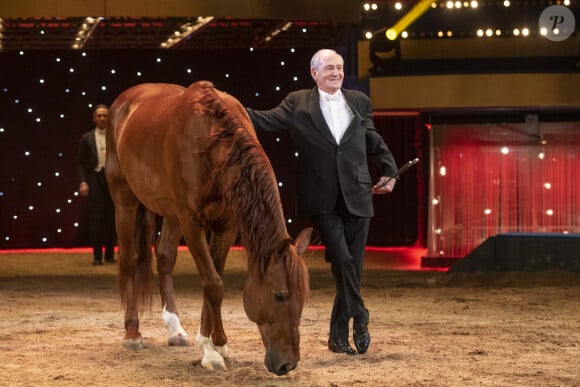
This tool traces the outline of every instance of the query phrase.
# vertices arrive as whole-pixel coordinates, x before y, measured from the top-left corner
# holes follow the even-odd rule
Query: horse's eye
[[[274,300],[279,303],[286,301],[288,297],[288,294],[286,293],[280,292],[276,292],[274,293],[273,294]]]

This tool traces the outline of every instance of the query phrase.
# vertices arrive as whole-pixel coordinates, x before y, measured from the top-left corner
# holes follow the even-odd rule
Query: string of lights
[[[2,50],[3,46],[2,42],[3,40],[3,31],[4,27],[3,24],[3,20],[4,19],[0,18],[0,50]]]
[[[178,44],[183,40],[191,38],[196,32],[200,30],[214,19],[213,15],[208,17],[198,17],[195,22],[191,23],[189,22],[181,25],[180,29],[174,32],[165,42],[161,43],[161,48],[170,48]]]
[[[187,85],[201,79],[211,80],[219,88],[235,96],[247,106],[259,108],[271,108],[291,90],[312,86],[307,65],[311,55],[311,50],[288,48],[284,50],[266,50],[246,49],[197,53],[204,59],[193,61],[181,51],[160,49],[153,51],[98,52],[82,50],[53,51],[23,50],[16,52],[0,52],[0,58],[5,68],[10,68],[11,77],[0,77],[0,105],[5,107],[0,117],[0,161],[5,167],[0,172],[0,248],[78,246],[87,244],[86,201],[79,196],[75,168],[77,146],[81,135],[92,129],[92,109],[99,103],[109,104],[125,89],[134,84],[152,82],[166,82]],[[270,155],[278,155],[283,161],[272,160],[276,170],[280,195],[290,206],[285,213],[289,230],[303,228],[292,207],[294,170],[289,169],[298,156],[288,135],[262,137],[263,145]],[[262,75],[248,78],[248,73],[253,71]]]
[[[578,5],[569,0],[564,0],[555,2],[541,1],[531,1],[527,2],[506,0],[492,1],[465,0],[431,1],[427,0],[416,3],[395,2],[391,3],[374,3],[366,2],[362,4],[361,31],[361,38],[369,40],[381,35],[387,39],[385,32],[391,31],[391,39],[397,38],[406,39],[456,38],[477,37],[483,38],[500,37],[511,37],[546,36],[547,30],[538,25],[538,17],[543,10],[550,6],[555,4],[574,10]],[[419,13],[416,9],[420,4],[422,8]]]
[[[262,47],[271,48],[333,46],[340,43],[352,28],[352,24],[341,22],[264,19],[243,19],[206,16],[208,17],[46,17],[39,18],[17,17],[0,19],[0,50],[5,51],[27,49],[140,49],[214,49]]]
[[[77,32],[74,42],[71,46],[71,48],[76,49],[82,49],[90,38],[96,28],[98,27],[99,23],[103,18],[101,17],[87,17],[84,22],[80,27]]]

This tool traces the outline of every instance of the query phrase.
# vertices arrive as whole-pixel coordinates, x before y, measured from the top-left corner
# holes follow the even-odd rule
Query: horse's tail
[[[133,268],[133,295],[126,294],[132,288],[125,283],[119,283],[119,287],[121,294],[121,301],[125,306],[129,298],[133,299],[134,305],[137,309],[142,311],[146,307],[151,307],[153,288],[152,253],[154,238],[155,219],[154,214],[141,204],[137,208],[135,220],[134,248],[137,258],[135,262],[130,264]],[[122,275],[118,277],[125,279],[121,281],[131,281],[127,275]]]

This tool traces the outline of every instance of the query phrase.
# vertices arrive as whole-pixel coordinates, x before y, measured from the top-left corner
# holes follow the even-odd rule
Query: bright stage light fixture
[[[387,29],[386,34],[387,39],[391,40],[395,40],[400,33],[409,25],[418,18],[431,7],[433,0],[421,0],[391,28]]]

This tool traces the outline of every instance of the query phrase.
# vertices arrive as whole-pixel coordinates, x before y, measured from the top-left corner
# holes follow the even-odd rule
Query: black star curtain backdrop
[[[314,51],[295,50],[290,49],[198,51],[137,50],[117,51],[19,51],[0,52],[0,205],[0,248],[76,247],[89,245],[86,217],[88,200],[77,195],[78,183],[75,173],[76,152],[80,136],[93,128],[92,111],[96,104],[111,104],[122,91],[134,85],[149,82],[175,83],[186,86],[200,79],[212,81],[218,88],[235,96],[243,105],[259,109],[268,109],[277,105],[289,91],[315,86],[309,74],[309,62]],[[389,197],[377,199],[378,213],[368,242],[375,245],[409,245],[415,242],[417,233],[416,194],[415,183]],[[308,219],[301,219],[296,216],[295,165],[296,153],[288,134],[260,134],[260,139],[273,165],[278,180],[289,234],[294,237],[304,227],[310,224]],[[378,125],[401,164],[413,148],[414,123],[402,126],[397,123]],[[361,89],[361,83],[346,73],[345,87]],[[411,204],[400,206],[402,199]],[[409,138],[404,134],[410,129]]]

